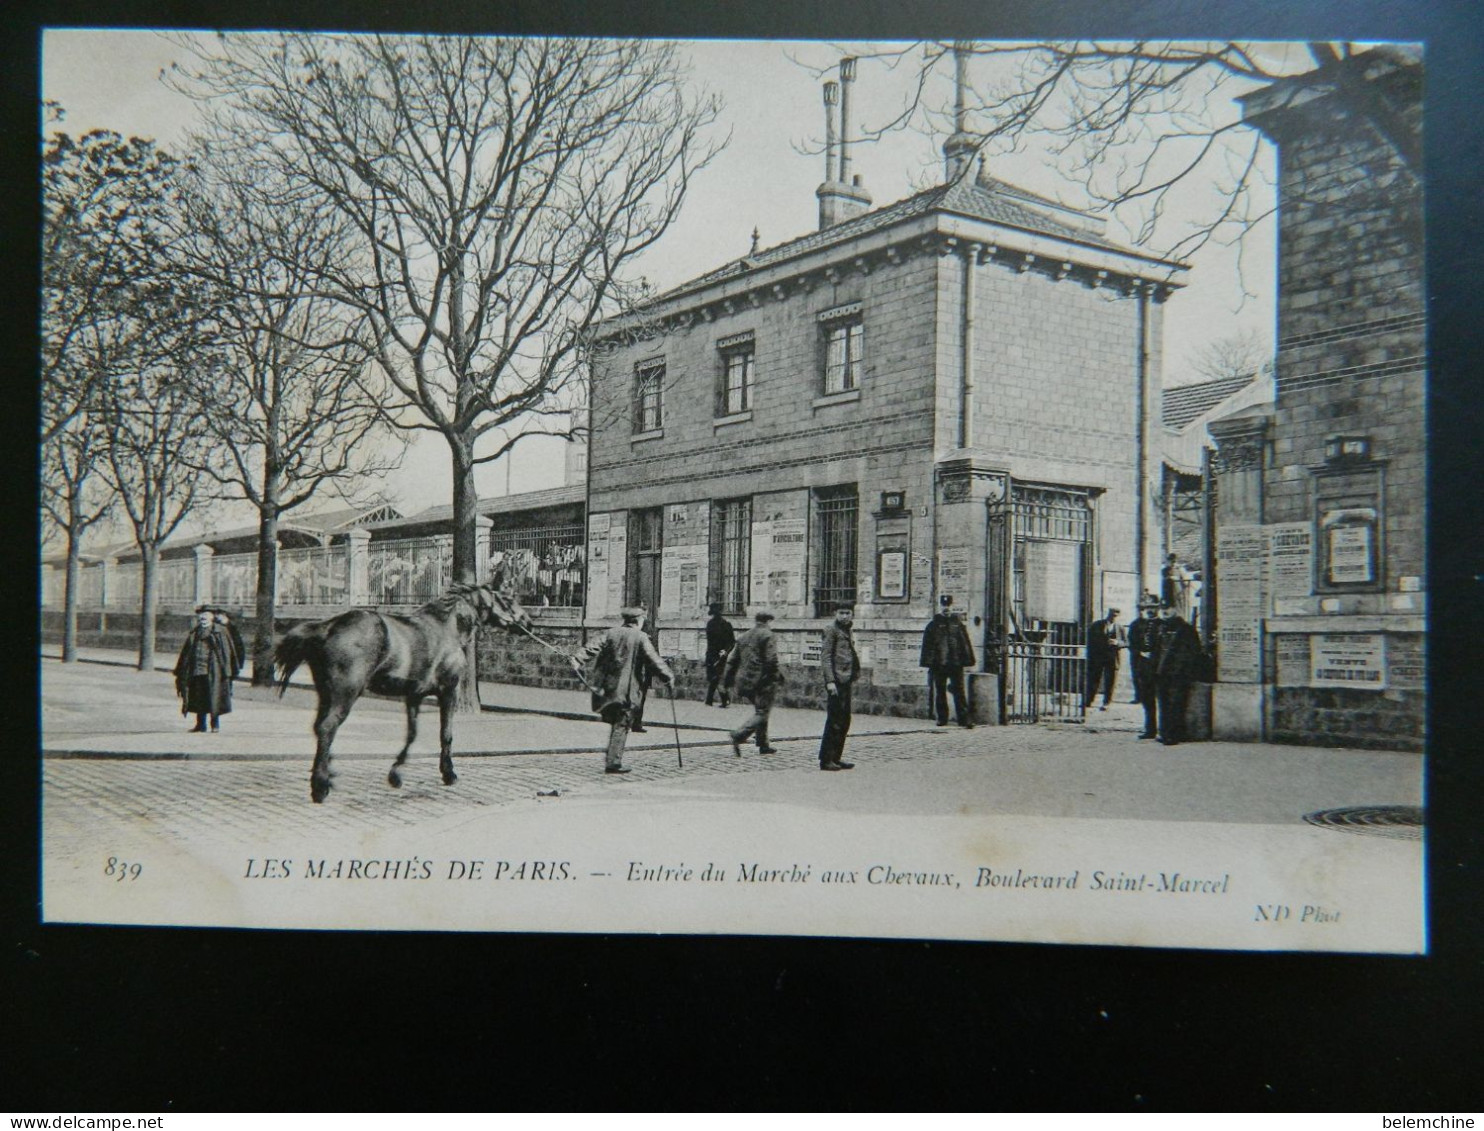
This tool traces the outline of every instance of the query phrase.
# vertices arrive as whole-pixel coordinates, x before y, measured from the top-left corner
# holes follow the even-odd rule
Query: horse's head
[[[533,622],[511,591],[490,584],[473,587],[468,596],[477,611],[478,620],[483,624],[512,629],[529,629]]]

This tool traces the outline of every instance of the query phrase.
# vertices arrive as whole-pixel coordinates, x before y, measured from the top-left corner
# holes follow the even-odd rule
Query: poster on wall
[[[907,592],[907,561],[908,555],[906,550],[884,550],[878,554],[878,572],[880,580],[878,594],[880,598],[889,600],[906,598]]]
[[[967,596],[970,582],[971,551],[965,547],[940,548],[938,559],[938,595],[953,595],[956,602],[960,602]]]
[[[804,602],[804,571],[807,543],[806,521],[802,519],[783,518],[774,520],[771,525],[771,542],[766,586],[767,602],[774,607]]]
[[[610,558],[609,537],[611,517],[608,513],[590,515],[588,526],[588,539],[587,616],[600,618],[608,615],[608,604],[610,573]]]
[[[1386,689],[1386,637],[1382,634],[1315,634],[1310,637],[1311,665],[1310,687],[1337,687],[1380,691]]]
[[[1251,524],[1229,524],[1218,529],[1216,546],[1218,587],[1217,635],[1218,675],[1222,681],[1252,683],[1261,679],[1261,620],[1263,613],[1264,550],[1270,541],[1262,526]]]
[[[1106,570],[1102,573],[1102,597],[1100,606],[1096,611],[1101,617],[1109,608],[1116,608],[1120,610],[1122,622],[1127,622],[1137,617],[1138,591],[1138,581],[1136,573]]]
[[[1274,604],[1284,598],[1309,596],[1313,591],[1313,524],[1306,522],[1266,524],[1266,556],[1265,585],[1267,598]]]

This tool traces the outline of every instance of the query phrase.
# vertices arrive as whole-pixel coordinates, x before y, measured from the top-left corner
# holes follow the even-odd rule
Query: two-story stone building
[[[1151,476],[1157,478],[1162,305],[1182,267],[1110,241],[1096,221],[988,175],[962,129],[945,142],[946,178],[941,185],[878,209],[849,167],[847,114],[835,146],[832,82],[825,89],[829,140],[817,231],[742,258],[660,296],[641,315],[604,324],[594,342],[587,622],[609,624],[623,603],[640,602],[654,611],[662,653],[697,659],[708,601],[739,619],[763,606],[774,612],[790,682],[784,701],[816,703],[818,632],[838,603],[854,603],[865,675],[856,697],[863,710],[917,713],[923,708],[920,633],[942,593],[969,616],[982,667],[1003,678],[980,682],[980,717],[993,717],[1001,699],[1009,718],[1081,711],[1076,665],[1089,612],[1111,599],[1126,610],[1151,569]]]

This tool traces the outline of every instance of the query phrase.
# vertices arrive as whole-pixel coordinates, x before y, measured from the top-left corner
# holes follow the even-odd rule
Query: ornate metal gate
[[[1083,489],[1009,483],[1001,498],[988,501],[986,653],[999,677],[999,706],[1001,723],[1078,722],[1084,721],[1085,649],[1092,567],[1093,511],[1089,492]]]

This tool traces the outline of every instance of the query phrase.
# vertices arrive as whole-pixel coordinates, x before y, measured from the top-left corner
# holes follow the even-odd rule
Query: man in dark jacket
[[[1156,637],[1155,663],[1155,682],[1159,705],[1158,709],[1159,741],[1166,745],[1177,745],[1184,737],[1186,708],[1190,686],[1198,673],[1203,651],[1199,635],[1193,627],[1179,615],[1172,603],[1162,601]]]
[[[826,721],[819,752],[820,770],[835,771],[852,769],[855,764],[841,760],[851,720],[853,684],[860,672],[860,662],[852,639],[853,606],[843,605],[836,609],[834,622],[825,628],[822,639],[821,666],[827,693]]]
[[[746,632],[736,643],[725,673],[724,688],[729,690],[735,684],[737,694],[753,703],[754,712],[740,728],[729,733],[736,756],[741,757],[741,743],[755,735],[760,754],[771,754],[777,752],[768,742],[768,722],[777,687],[784,681],[780,669],[776,641],[771,628],[773,613],[760,611],[755,614],[755,627]],[[725,707],[727,699],[724,691],[722,703]]]
[[[713,602],[709,607],[711,616],[706,625],[706,644],[705,666],[707,678],[706,706],[712,705],[727,667],[727,659],[737,643],[733,626],[722,615],[722,604]],[[729,694],[727,686],[721,686],[720,705],[725,709],[729,704]]]
[[[931,704],[938,726],[946,726],[948,721],[947,700],[951,692],[957,725],[972,729],[973,723],[966,701],[963,670],[976,664],[976,657],[965,625],[952,609],[953,596],[945,594],[940,597],[940,610],[924,629],[920,654],[920,666],[928,669]]]
[[[174,671],[176,688],[183,701],[182,714],[194,713],[197,720],[192,732],[206,732],[208,714],[212,733],[219,731],[219,717],[232,710],[231,685],[233,670],[232,644],[228,635],[215,621],[214,614],[204,607],[198,611],[197,623],[183,644]]]
[[[1156,739],[1158,731],[1158,701],[1155,683],[1155,653],[1159,623],[1159,599],[1147,593],[1139,602],[1139,616],[1129,628],[1127,636],[1136,700],[1142,705],[1144,714],[1144,727],[1139,737],[1145,739]]]
[[[1085,652],[1087,673],[1084,708],[1090,708],[1100,689],[1102,694],[1101,710],[1105,711],[1110,701],[1119,664],[1119,649],[1123,647],[1122,632],[1117,623],[1121,610],[1109,607],[1105,618],[1092,623],[1089,629]]]
[[[631,607],[621,610],[622,626],[611,629],[600,642],[585,649],[572,659],[580,674],[583,661],[591,659],[593,667],[588,683],[592,693],[592,709],[610,725],[610,734],[606,752],[605,773],[621,775],[630,771],[622,762],[634,714],[642,705],[644,694],[653,675],[670,685],[674,675],[642,629],[645,609]]]

